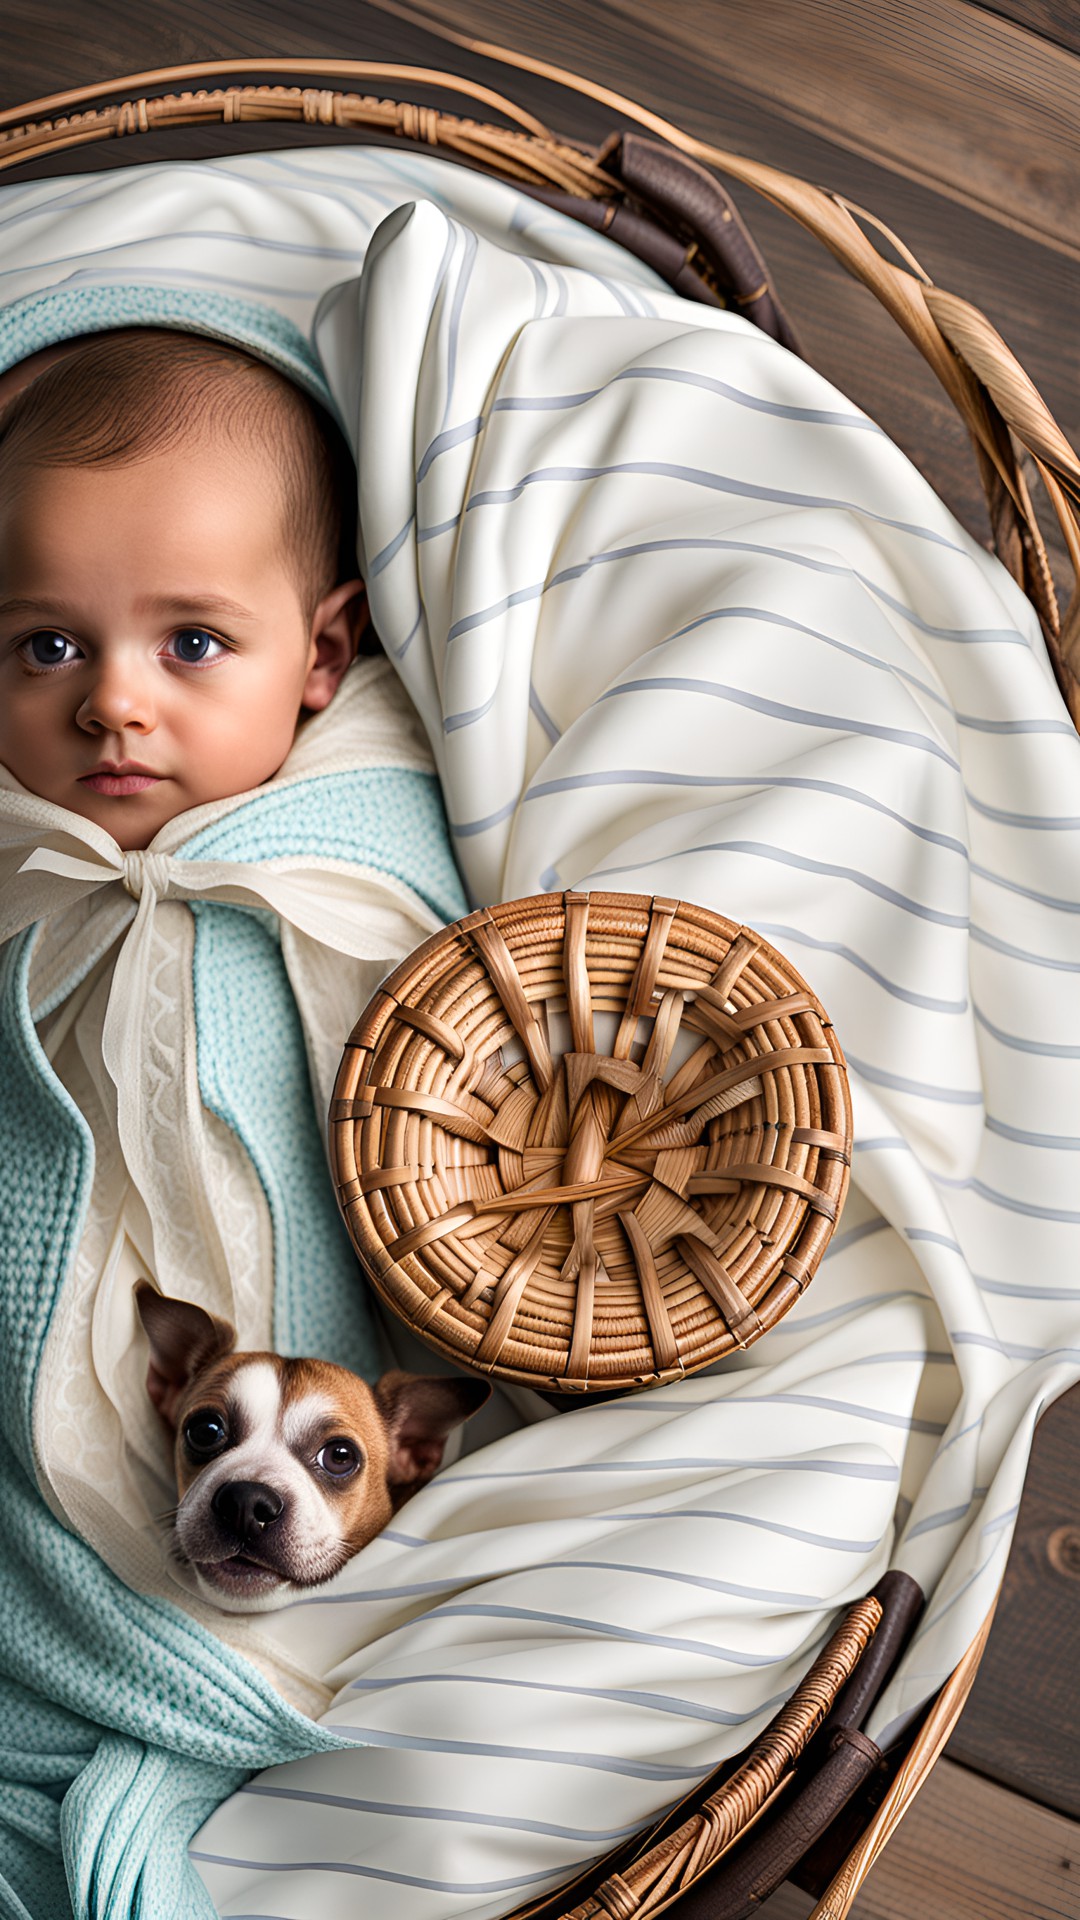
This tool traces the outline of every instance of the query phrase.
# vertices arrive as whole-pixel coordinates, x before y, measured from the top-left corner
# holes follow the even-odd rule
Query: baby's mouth
[[[105,764],[79,778],[79,784],[99,794],[109,797],[121,797],[142,792],[157,784],[162,776],[136,763],[122,763],[116,766]]]

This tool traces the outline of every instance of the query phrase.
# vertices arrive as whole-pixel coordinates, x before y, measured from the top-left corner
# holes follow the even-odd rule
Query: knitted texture
[[[381,767],[330,774],[269,790],[186,842],[177,857],[193,860],[224,859],[266,863],[316,850],[325,859],[374,868],[403,882],[445,920],[451,921],[468,911],[461,881],[451,852],[439,785],[434,774],[406,769]]]
[[[162,327],[215,338],[250,351],[298,383],[332,413],[337,411],[312,348],[288,317],[262,304],[174,286],[112,284],[51,291],[17,300],[0,310],[0,371],[61,340],[96,332],[136,326]]]
[[[313,1101],[299,1016],[289,988],[274,922],[255,911],[195,903],[196,939],[194,971],[200,1090],[204,1103],[242,1139],[263,1185],[274,1231],[274,1344],[281,1352],[320,1355],[374,1379],[378,1368],[371,1304],[337,1206],[322,1141],[322,1128],[313,1125]],[[354,860],[358,857],[405,882],[445,919],[454,920],[467,910],[450,852],[438,786],[433,776],[399,769],[375,769],[323,777],[268,793],[191,840],[184,857],[266,861],[291,856],[315,845],[326,859]]]
[[[196,1917],[213,1911],[179,1844],[247,1769],[337,1744],[280,1698],[259,1674],[171,1605],[135,1595],[45,1508],[32,1479],[31,1436],[32,1387],[52,1312],[78,1237],[92,1172],[93,1146],[88,1129],[49,1066],[28,1015],[26,983],[32,935],[0,949],[0,1046],[6,1066],[5,1098],[0,1103],[0,1152],[6,1172],[0,1255],[0,1341],[5,1355],[0,1402],[0,1497],[6,1541],[0,1561],[0,1868],[0,1913],[50,1920],[57,1911],[56,1847],[61,1843],[77,1914]],[[120,1771],[98,1759],[104,1741],[135,1766],[167,1771],[150,1808],[136,1806]],[[191,1823],[163,1853],[157,1830],[181,1803],[190,1806]],[[114,1905],[109,1887],[122,1864],[126,1905]]]
[[[271,1217],[274,1255],[274,1345],[279,1352],[319,1354],[374,1380],[379,1367],[370,1299],[339,1212],[317,1126],[301,1027],[274,931],[245,909],[196,903],[195,1002],[199,1039],[199,1084],[203,1103],[243,1139],[262,1184]]]

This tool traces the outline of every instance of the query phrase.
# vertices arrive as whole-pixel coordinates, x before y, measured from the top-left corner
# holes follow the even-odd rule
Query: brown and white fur
[[[324,1583],[381,1530],[396,1509],[438,1471],[448,1434],[480,1408],[491,1390],[484,1382],[387,1372],[373,1389],[344,1367],[313,1358],[288,1359],[270,1352],[237,1353],[235,1328],[194,1304],[161,1295],[145,1280],[135,1287],[136,1306],[151,1346],[146,1388],[172,1440],[178,1499],[173,1526],[173,1552],[192,1571],[205,1598],[229,1612],[267,1611],[284,1605],[299,1591]]]

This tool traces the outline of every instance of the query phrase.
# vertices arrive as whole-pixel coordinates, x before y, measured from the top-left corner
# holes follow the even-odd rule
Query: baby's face
[[[328,674],[322,614],[308,620],[282,550],[280,497],[269,461],[243,460],[215,439],[203,438],[126,467],[25,469],[0,507],[0,759],[27,789],[104,827],[123,849],[144,848],[164,824],[182,811],[253,788],[273,776],[289,753],[301,708],[327,704],[348,659]]]

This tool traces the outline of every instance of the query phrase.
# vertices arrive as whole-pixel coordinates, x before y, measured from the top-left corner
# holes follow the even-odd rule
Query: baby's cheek
[[[291,751],[301,713],[298,677],[279,668],[257,677],[235,675],[230,685],[217,689],[212,712],[189,713],[185,719],[189,760],[188,783],[198,794],[198,804],[229,797],[260,785],[274,777]]]

